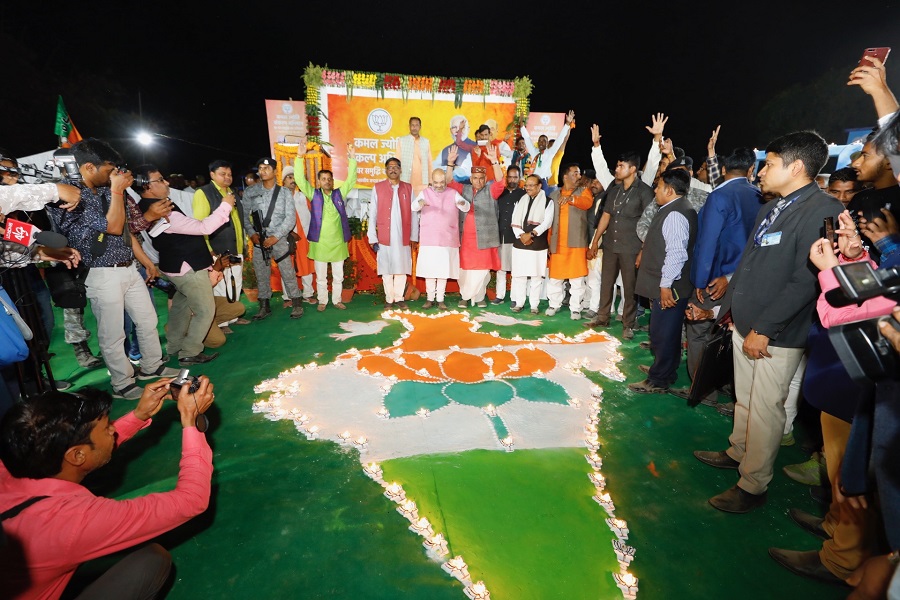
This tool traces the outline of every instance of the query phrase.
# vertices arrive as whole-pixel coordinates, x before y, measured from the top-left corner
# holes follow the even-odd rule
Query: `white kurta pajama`
[[[411,274],[412,267],[411,250],[410,245],[403,245],[403,228],[400,203],[398,192],[398,185],[392,185],[390,245],[380,244],[377,254],[377,274],[381,276],[384,285],[386,302],[391,303],[403,301],[406,285],[406,276]],[[377,221],[378,203],[387,201],[378,198],[377,189],[373,188],[369,203],[369,224],[368,237],[369,243],[373,246],[378,243]],[[413,218],[413,232],[417,229]]]
[[[531,310],[536,311],[540,301],[543,279],[547,271],[548,250],[529,250],[513,247],[511,259],[511,276],[512,282],[510,296],[516,307],[523,307],[527,296]],[[527,212],[531,199],[527,194],[518,200],[512,219],[512,230],[518,238],[524,233],[523,226],[527,223],[534,225],[532,232],[536,236],[545,235],[552,225],[553,219],[553,209],[542,190],[534,199],[531,213]],[[536,205],[544,201],[543,211]],[[534,216],[540,216],[539,222]],[[532,280],[528,286],[529,277]]]
[[[429,301],[443,302],[447,279],[458,279],[460,273],[458,221],[457,211],[468,212],[470,208],[469,202],[456,192],[448,188],[439,195],[441,206],[426,204],[426,190],[418,194],[412,205],[412,211],[420,213],[420,240],[416,265],[416,275],[426,279],[426,294]],[[432,233],[453,230],[452,239],[439,240],[443,237]],[[456,246],[444,244],[452,244],[454,239]],[[463,203],[461,207],[456,203]],[[448,210],[451,205],[453,210]]]

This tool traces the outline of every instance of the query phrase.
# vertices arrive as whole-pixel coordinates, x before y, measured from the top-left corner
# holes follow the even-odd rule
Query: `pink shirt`
[[[202,220],[198,220],[173,210],[168,217],[170,227],[159,235],[165,235],[169,233],[191,235],[209,235],[228,221],[233,207],[226,202],[222,202],[213,213]],[[179,273],[165,273],[169,275],[183,275],[192,270],[188,262],[183,262]]]
[[[884,297],[878,297],[867,300],[860,306],[853,305],[842,307],[832,307],[825,298],[825,293],[840,286],[832,269],[827,269],[819,272],[818,277],[822,292],[817,301],[817,309],[822,325],[826,328],[845,323],[873,318],[890,314],[897,303]],[[842,264],[850,261],[841,260]],[[875,262],[869,261],[874,266]]]
[[[135,546],[174,528],[206,510],[210,496],[212,468],[212,452],[203,434],[192,427],[183,429],[180,468],[176,489],[127,500],[115,500],[96,496],[79,484],[52,478],[32,479],[12,477],[0,461],[0,513],[36,496],[50,496],[35,503],[13,518],[3,521],[4,532],[19,552],[11,554],[9,545],[0,549],[0,580],[4,597],[11,592],[14,598],[58,599],[78,566],[84,562]],[[142,421],[129,413],[115,421],[118,446],[152,421]]]

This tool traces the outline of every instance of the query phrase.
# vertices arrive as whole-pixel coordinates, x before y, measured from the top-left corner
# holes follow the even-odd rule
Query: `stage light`
[[[152,144],[153,140],[153,136],[149,133],[145,131],[142,131],[137,134],[137,140],[141,145],[146,146]]]

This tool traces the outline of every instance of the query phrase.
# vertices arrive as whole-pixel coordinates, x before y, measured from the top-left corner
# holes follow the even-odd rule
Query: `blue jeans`
[[[685,311],[690,297],[683,297],[676,301],[676,305],[672,308],[662,309],[659,298],[651,300],[651,316],[649,328],[650,343],[655,359],[648,373],[648,379],[652,384],[662,387],[667,387],[677,380],[677,370],[680,366],[682,350],[682,329],[685,317]]]

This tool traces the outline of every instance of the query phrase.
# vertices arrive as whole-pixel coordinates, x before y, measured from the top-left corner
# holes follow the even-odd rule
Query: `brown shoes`
[[[739,462],[733,459],[724,451],[694,451],[693,453],[696,458],[705,464],[718,468],[725,469],[732,469],[737,470],[740,464]]]
[[[767,497],[767,492],[757,495],[751,494],[736,486],[735,486],[722,493],[709,499],[709,504],[721,511],[736,514],[745,514],[765,504]]]
[[[795,574],[829,584],[848,587],[847,583],[830,572],[822,563],[818,551],[794,551],[775,548],[769,548],[768,553],[776,562]]]

